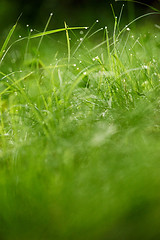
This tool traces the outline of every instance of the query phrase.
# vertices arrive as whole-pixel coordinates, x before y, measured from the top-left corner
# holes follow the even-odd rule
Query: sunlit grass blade
[[[47,22],[44,29],[43,33],[45,33],[46,32],[50,22],[53,15],[53,13],[51,13]],[[37,49],[37,53],[39,49],[43,39],[43,37],[46,35],[42,35],[39,42]]]
[[[118,24],[117,22],[118,30],[120,25],[120,24],[122,16],[122,15],[124,8],[124,3],[121,8],[120,15],[119,13]]]
[[[6,49],[11,38],[14,32],[17,25],[17,23],[16,23],[9,32],[6,39],[5,40],[5,41],[0,51],[0,59],[1,59],[6,50]]]
[[[61,29],[57,29],[44,32],[32,35],[30,38],[32,39],[44,36],[52,34],[59,32],[67,31],[66,30],[66,28],[59,28]],[[86,29],[86,27],[68,27],[67,30],[73,30]]]
[[[70,45],[70,41],[69,37],[68,28],[66,22],[64,22],[65,27],[66,31],[67,47],[68,49],[68,65],[70,63],[71,51]]]

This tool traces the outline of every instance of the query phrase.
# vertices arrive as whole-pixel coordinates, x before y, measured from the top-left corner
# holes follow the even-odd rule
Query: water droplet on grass
[[[148,69],[148,66],[147,65],[143,65],[142,68],[143,69]]]
[[[85,33],[81,30],[80,33],[82,35]]]

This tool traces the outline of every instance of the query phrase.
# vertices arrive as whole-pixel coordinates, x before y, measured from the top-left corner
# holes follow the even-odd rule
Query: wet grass
[[[114,32],[109,34],[107,28],[99,29],[95,26],[89,29],[69,30],[65,24],[64,32],[60,33],[58,37],[42,33],[34,39],[35,34],[31,32],[27,38],[14,42],[7,52],[4,47],[9,46],[10,35],[1,50],[0,95],[0,240],[41,239],[111,240],[124,239],[159,239],[160,235],[159,223],[160,215],[159,205],[160,197],[159,191],[160,185],[160,150],[159,146],[160,136],[160,75],[159,70],[160,66],[159,53],[160,31],[153,23],[145,28],[126,26],[121,33],[115,20]]]

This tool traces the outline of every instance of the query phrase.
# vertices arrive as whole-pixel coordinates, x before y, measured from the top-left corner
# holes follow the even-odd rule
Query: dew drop
[[[144,69],[148,69],[148,66],[147,65],[143,65],[142,68]]]

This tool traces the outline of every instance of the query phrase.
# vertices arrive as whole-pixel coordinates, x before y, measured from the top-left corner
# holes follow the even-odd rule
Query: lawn
[[[47,31],[49,20],[44,31],[37,33],[28,27],[24,34],[28,37],[18,36],[20,29],[16,26],[10,31],[0,52],[0,240],[7,240],[106,240],[156,240],[160,238],[160,105],[160,33],[159,26],[153,23],[132,25],[121,26],[116,18],[112,32],[105,27],[100,29],[97,21],[89,28],[69,29],[66,24],[58,33]]]

